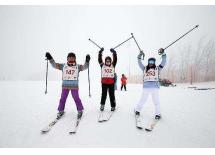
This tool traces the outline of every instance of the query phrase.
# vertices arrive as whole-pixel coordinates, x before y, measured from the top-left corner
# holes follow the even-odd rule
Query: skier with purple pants
[[[76,55],[73,53],[69,53],[67,57],[67,63],[56,63],[51,54],[47,52],[46,54],[46,58],[49,60],[52,66],[53,67],[62,71],[62,90],[61,97],[59,102],[58,111],[57,117],[60,117],[64,115],[65,104],[69,93],[71,89],[71,92],[72,96],[75,102],[78,113],[78,119],[80,119],[82,117],[83,111],[84,110],[82,102],[79,96],[79,82],[78,78],[79,76],[79,72],[84,70],[88,68],[89,67],[90,55],[87,55],[86,57],[85,64],[83,65],[77,64],[76,61]]]

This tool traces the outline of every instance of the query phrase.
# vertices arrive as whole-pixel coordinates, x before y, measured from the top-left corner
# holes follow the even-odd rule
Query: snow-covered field
[[[76,135],[69,135],[68,132],[73,125],[76,117],[76,109],[73,101],[71,95],[68,97],[66,107],[66,115],[53,128],[48,134],[41,134],[40,130],[48,124],[51,120],[55,118],[57,108],[60,96],[61,86],[61,82],[48,82],[48,95],[44,94],[45,81],[39,82],[15,82],[9,81],[7,82],[0,82],[0,147],[215,147],[215,90],[199,90],[187,89],[188,85],[184,84],[174,87],[167,88],[161,87],[160,92],[162,114],[163,118],[156,126],[152,132],[141,131],[135,128],[134,111],[134,106],[138,101],[140,97],[142,89],[142,85],[129,84],[127,92],[116,91],[116,98],[118,109],[109,122],[101,123],[97,123],[101,92],[99,83],[92,86],[92,97],[88,98],[88,85],[80,84],[80,95],[85,108],[84,115],[77,132]],[[142,121],[144,125],[147,125],[153,117],[154,108],[150,98],[142,111]],[[203,83],[194,86],[209,87],[215,87],[215,82]],[[106,103],[106,109],[110,109],[109,98]]]

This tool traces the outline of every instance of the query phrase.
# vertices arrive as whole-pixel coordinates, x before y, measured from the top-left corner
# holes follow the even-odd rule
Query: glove
[[[47,51],[45,56],[48,60],[52,60],[53,58],[49,52],[48,53]]]
[[[99,52],[99,54],[103,54],[102,53],[104,50],[104,48],[102,47]]]
[[[112,53],[116,53],[116,52],[112,47],[110,50]]]
[[[141,49],[140,54],[142,54],[144,56],[146,55],[144,53]]]
[[[163,55],[164,53],[164,49],[162,48],[161,47],[158,51],[159,56],[160,55]]]
[[[89,63],[90,59],[90,55],[88,53],[86,56],[86,62]]]
[[[142,59],[141,56],[142,58],[142,55],[144,60],[145,55],[142,50],[141,52],[140,50],[140,53],[138,55],[138,59],[141,59]]]

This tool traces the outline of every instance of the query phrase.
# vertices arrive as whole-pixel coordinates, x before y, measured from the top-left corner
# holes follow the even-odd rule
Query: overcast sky
[[[100,68],[97,61],[98,48],[88,41],[88,37],[92,39],[105,49],[104,55],[111,55],[109,49],[129,37],[132,31],[146,55],[146,60],[150,57],[156,57],[160,61],[157,51],[160,47],[164,47],[197,24],[200,25],[199,29],[194,31],[176,44],[167,50],[167,54],[174,52],[178,52],[178,47],[190,44],[195,47],[199,39],[204,36],[211,40],[215,38],[215,6],[125,6],[94,6],[39,6],[0,6],[0,79],[4,78],[14,80],[27,80],[29,79],[44,80],[45,76],[46,63],[44,55],[47,50],[52,54],[56,62],[66,62],[66,57],[69,52],[75,52],[77,56],[77,62],[81,64],[84,62],[86,54],[90,54],[92,58],[90,67],[91,77],[96,79],[100,78]],[[132,74],[140,74],[141,72],[136,61],[136,57],[139,52],[133,40],[130,41],[117,49],[118,57],[117,71],[120,76],[123,73],[128,74],[129,66]],[[49,69],[50,79],[61,79],[61,73],[51,68]],[[85,71],[82,76],[87,75]]]

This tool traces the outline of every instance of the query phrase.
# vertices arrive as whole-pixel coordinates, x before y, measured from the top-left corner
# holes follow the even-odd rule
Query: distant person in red
[[[126,90],[127,78],[126,77],[123,73],[121,79],[121,92],[124,86],[124,88],[125,92]]]

